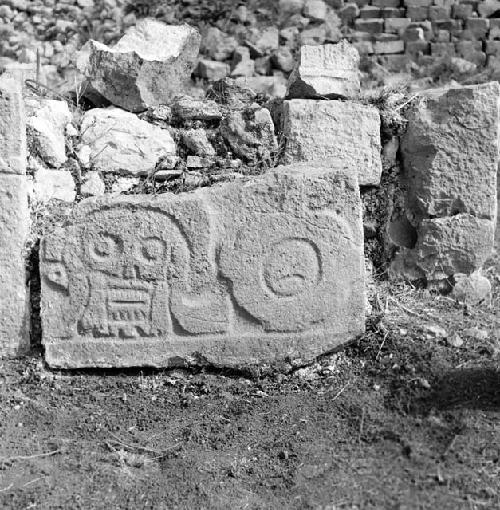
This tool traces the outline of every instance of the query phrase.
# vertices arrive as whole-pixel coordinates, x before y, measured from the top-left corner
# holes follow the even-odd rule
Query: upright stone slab
[[[21,85],[19,81],[12,78],[4,77],[0,77],[0,169],[0,174],[6,174],[25,175],[26,171],[26,120]]]
[[[25,117],[21,86],[19,82],[0,76],[0,246],[0,356],[15,355],[24,352],[29,347],[29,322],[24,249],[28,231],[29,219],[25,170],[26,152],[26,136]]]
[[[350,98],[357,97],[360,92],[359,54],[355,47],[349,44],[345,39],[336,44],[318,45],[305,45],[301,47],[298,61],[289,78],[287,93],[287,98]]]
[[[405,181],[408,189],[407,202],[408,210],[416,222],[426,218],[445,217],[462,213],[493,220],[496,216],[496,185],[499,149],[499,109],[500,87],[497,81],[484,84],[455,88],[429,90],[421,94],[408,114],[408,128],[401,141]]]
[[[43,239],[41,252],[43,340],[48,363],[53,367],[172,366],[183,364],[208,364],[239,367],[285,360],[307,361],[352,339],[364,331],[364,290],[363,241],[360,197],[356,180],[340,169],[296,165],[277,169],[263,176],[179,195],[143,196],[125,196],[87,200],[78,205],[72,223]]]
[[[301,99],[285,100],[283,108],[283,133],[286,143],[283,157],[286,163],[323,160],[334,166],[340,162],[353,173],[357,175],[360,185],[379,185],[383,165],[381,163],[380,116],[378,110],[374,107],[353,102],[343,101],[299,100]]]
[[[499,146],[500,86],[496,81],[486,84],[426,91],[419,96],[408,114],[408,128],[401,142],[403,161],[403,177],[407,191],[406,202],[406,215],[416,229],[417,239],[414,249],[405,249],[399,253],[392,266],[393,272],[406,277],[440,280],[458,273],[471,274],[479,270],[493,249],[495,225],[497,218],[497,171],[499,160]]]

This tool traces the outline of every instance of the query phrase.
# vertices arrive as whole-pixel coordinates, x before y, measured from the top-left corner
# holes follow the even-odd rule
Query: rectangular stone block
[[[424,92],[408,113],[408,128],[401,142],[405,178],[408,188],[408,206],[413,216],[417,219],[451,216],[461,213],[495,221],[496,215],[496,183],[499,158],[499,113],[500,88],[498,82],[491,82],[486,84],[444,89],[436,89]]]
[[[409,18],[385,18],[385,32],[399,34],[403,33],[408,26],[412,20]]]
[[[348,98],[357,97],[360,91],[359,54],[356,49],[344,39],[339,43],[313,46],[305,45],[300,48],[299,61],[289,78],[287,90],[287,97],[294,98],[308,98],[327,97],[331,98],[342,97]]]
[[[421,7],[419,6],[415,7],[408,7],[406,13],[407,17],[411,18],[414,21],[423,21],[429,19],[429,8],[424,6]]]
[[[284,160],[288,163],[304,161],[326,160],[333,166],[339,162],[353,175],[357,176],[360,185],[379,185],[382,170],[380,154],[380,115],[375,107],[347,101],[331,101],[289,100],[284,102],[283,111],[283,135],[286,141],[284,152]]]
[[[15,174],[21,175],[26,173],[26,121],[21,83],[13,78],[9,78],[4,76],[0,76],[0,173]]]
[[[29,217],[26,176],[4,174],[0,174],[0,290],[0,356],[13,356],[25,352],[29,346],[29,326],[28,295],[26,283],[25,254],[25,245],[29,227]]]
[[[436,43],[431,43],[431,52],[432,56],[440,57],[443,56],[455,56],[455,44],[451,42],[438,42]]]
[[[480,219],[468,214],[460,214],[449,217],[423,220],[417,230],[417,243],[413,249],[403,249],[396,257],[392,264],[390,272],[396,275],[400,275],[410,280],[425,278],[428,282],[448,279],[451,275],[462,274],[470,275],[480,269],[492,252],[494,240],[495,225],[493,221],[486,219]]]
[[[355,20],[355,28],[356,30],[370,33],[375,34],[382,33],[384,29],[384,18],[360,19]]]
[[[374,52],[377,54],[394,54],[403,53],[405,49],[405,45],[404,41],[400,40],[391,41],[387,40],[385,41],[375,41],[374,46]]]
[[[282,360],[304,362],[351,340],[364,331],[364,276],[361,204],[356,178],[346,174],[341,163],[327,168],[307,164],[279,168],[251,180],[244,179],[179,195],[120,196],[86,200],[78,205],[70,222],[42,240],[41,255],[43,343],[47,362],[52,366],[65,368],[146,366],[165,367],[189,364],[239,367],[276,362]]]

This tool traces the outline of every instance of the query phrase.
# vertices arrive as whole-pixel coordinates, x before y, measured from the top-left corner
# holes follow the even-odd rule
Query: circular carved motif
[[[318,284],[321,276],[321,263],[318,249],[312,241],[298,238],[287,238],[271,245],[263,262],[263,278],[269,290],[278,297],[294,297],[306,292]]]

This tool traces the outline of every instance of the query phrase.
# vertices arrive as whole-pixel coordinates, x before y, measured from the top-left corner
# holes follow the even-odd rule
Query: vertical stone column
[[[27,350],[29,346],[29,328],[28,295],[26,283],[25,254],[25,244],[29,227],[29,216],[26,174],[26,123],[21,83],[5,76],[0,78],[0,356],[9,356],[19,354]]]

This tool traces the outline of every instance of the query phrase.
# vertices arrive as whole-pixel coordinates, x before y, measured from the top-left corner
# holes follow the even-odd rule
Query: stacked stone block
[[[355,101],[359,93],[359,55],[354,47],[344,41],[336,45],[326,45],[318,47],[302,47],[297,67],[290,76],[288,87],[288,97],[283,106],[283,135],[285,142],[284,161],[288,163],[306,161],[322,160],[334,165],[340,160],[362,186],[379,184],[382,170],[380,155],[380,114],[376,108]],[[328,63],[318,66],[318,61]]]
[[[29,347],[29,327],[28,298],[26,283],[25,258],[25,246],[29,225],[29,217],[26,172],[26,124],[21,86],[19,82],[0,76],[0,246],[0,356],[15,355],[24,352]]]
[[[497,214],[497,171],[499,160],[499,115],[500,87],[496,81],[486,84],[455,88],[429,90],[421,94],[409,112],[408,128],[401,141],[401,150],[403,158],[403,176],[406,193],[406,218],[415,230],[416,242],[409,246],[404,242],[400,243],[402,249],[393,264],[393,271],[410,279],[423,278],[430,282],[439,281],[460,275],[470,275],[478,271],[492,252]],[[396,245],[404,239],[392,238]]]

